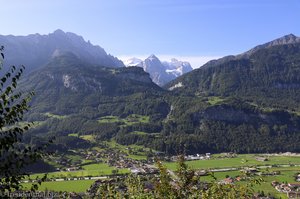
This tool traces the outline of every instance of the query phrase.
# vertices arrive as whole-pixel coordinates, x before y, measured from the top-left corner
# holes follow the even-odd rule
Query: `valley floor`
[[[273,184],[275,183],[285,185],[298,183],[300,188],[300,154],[242,154],[225,153],[221,154],[213,154],[208,158],[201,160],[197,160],[185,161],[190,168],[199,171],[202,176],[200,179],[208,182],[213,180],[212,175],[221,183],[247,183],[239,178],[243,172],[251,173],[256,178],[261,178],[263,181],[258,185],[254,185],[254,190],[259,193],[263,192],[266,195],[270,195],[279,198],[287,198],[287,191],[281,190]],[[124,151],[128,151],[128,147],[120,145],[113,142],[108,145],[122,149],[114,155],[115,161],[112,161],[109,156],[103,157],[96,162],[95,157],[85,161],[81,166],[70,168],[65,168],[60,171],[48,173],[47,182],[42,183],[38,190],[44,191],[46,190],[73,192],[86,192],[92,186],[94,182],[100,179],[103,180],[117,176],[128,175],[129,173],[140,174],[149,174],[158,172],[152,158],[146,157],[145,153],[130,155]],[[163,157],[162,155],[161,159],[167,159],[163,163],[170,173],[174,173],[177,167],[177,163],[169,160],[177,158],[173,157]],[[41,177],[45,174],[34,174],[23,182],[24,189],[29,189],[31,185],[30,181],[34,182],[37,177]],[[77,158],[73,154],[72,158]],[[132,145],[130,149],[135,148]],[[93,156],[91,152],[89,157]],[[137,145],[135,149],[137,150]]]

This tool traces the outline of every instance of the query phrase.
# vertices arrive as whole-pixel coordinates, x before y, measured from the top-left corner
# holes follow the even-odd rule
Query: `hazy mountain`
[[[178,60],[174,58],[169,61],[160,61],[155,55],[151,55],[143,61],[140,59],[136,58],[132,58],[125,61],[124,62],[125,66],[129,67],[130,66],[136,66],[141,67],[147,72],[151,75],[150,76],[155,83],[161,86],[165,85],[165,84],[174,79],[192,70],[192,69],[191,65],[187,62],[183,61],[178,61]]]
[[[27,72],[42,66],[48,62],[52,57],[58,56],[63,53],[68,51],[74,54],[83,61],[93,64],[110,67],[120,67],[124,66],[122,62],[116,58],[106,53],[103,48],[93,45],[88,41],[85,41],[82,37],[70,32],[64,32],[61,30],[57,30],[47,35],[33,34],[26,36],[18,36],[8,35],[6,36],[0,35],[0,45],[3,45],[5,48],[5,65],[25,65],[27,69],[26,70]]]

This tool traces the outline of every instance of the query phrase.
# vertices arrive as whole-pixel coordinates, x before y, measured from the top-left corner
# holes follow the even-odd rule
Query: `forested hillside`
[[[83,148],[92,147],[94,143],[82,137],[88,135],[97,141],[112,140],[124,145],[134,144],[141,145],[169,154],[186,153],[220,152],[229,151],[243,153],[250,153],[292,151],[299,152],[300,130],[299,104],[300,80],[300,44],[296,42],[292,43],[276,43],[276,45],[269,45],[257,48],[249,53],[212,62],[177,79],[166,87],[171,89],[163,89],[154,84],[147,73],[140,68],[135,67],[125,68],[108,68],[87,63],[71,53],[66,53],[53,59],[49,64],[32,73],[23,79],[23,90],[34,90],[36,94],[32,102],[32,108],[26,119],[35,122],[35,127],[27,134],[29,139],[41,141],[46,137],[55,135],[57,139],[56,145],[52,148],[62,151],[73,148]]]
[[[175,92],[188,94],[198,96],[208,96],[212,95],[221,96],[234,96],[245,100],[254,102],[264,107],[265,106],[277,108],[286,108],[298,110],[300,83],[299,73],[300,61],[300,43],[297,42],[280,45],[269,46],[265,48],[261,47],[238,56],[232,57],[227,57],[211,62],[196,70],[180,77],[166,86],[166,88],[170,88],[176,84],[180,83],[184,86],[174,89]]]

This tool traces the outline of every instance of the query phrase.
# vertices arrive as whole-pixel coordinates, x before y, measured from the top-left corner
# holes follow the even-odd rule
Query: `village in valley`
[[[105,184],[113,184],[121,182],[129,175],[151,176],[155,176],[159,175],[159,170],[157,166],[157,161],[160,161],[167,169],[171,176],[176,176],[177,162],[179,156],[167,156],[162,152],[154,151],[150,149],[136,146],[124,146],[115,144],[114,147],[96,148],[89,150],[68,151],[70,155],[59,156],[58,154],[48,157],[47,161],[56,166],[56,171],[48,173],[46,183],[63,181],[68,182],[75,181],[79,182],[92,181],[84,187],[86,187],[85,192],[92,195],[101,186]],[[195,170],[195,174],[201,177],[203,183],[211,181],[213,179],[210,175],[214,175],[220,184],[230,184],[247,182],[249,175],[260,178],[265,178],[264,184],[270,188],[272,195],[277,192],[281,196],[284,194],[291,198],[292,195],[299,196],[300,190],[300,154],[283,153],[281,154],[246,154],[226,153],[216,154],[207,153],[203,154],[195,154],[185,155],[184,159],[189,168]],[[292,174],[294,178],[290,181],[276,180],[281,178],[285,179]],[[32,178],[29,180],[23,182],[29,184],[36,181]],[[42,174],[34,174],[33,177],[39,176]],[[259,193],[260,189],[257,185],[256,189]],[[44,186],[51,190],[51,185],[49,186]],[[151,191],[151,185],[147,188]],[[280,160],[280,164],[277,164],[278,160]],[[263,194],[269,196],[267,192]]]

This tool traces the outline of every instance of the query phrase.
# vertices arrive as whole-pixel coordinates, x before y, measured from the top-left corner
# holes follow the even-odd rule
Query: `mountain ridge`
[[[200,68],[213,67],[217,65],[221,64],[225,62],[237,59],[246,58],[247,58],[258,50],[275,46],[290,44],[300,43],[300,37],[298,37],[293,34],[288,34],[273,40],[269,42],[263,43],[265,44],[258,45],[243,53],[235,55],[228,55],[223,57],[219,59],[213,60],[208,61],[207,63],[200,67]]]
[[[9,36],[0,35],[0,42],[5,48],[5,56],[6,54],[5,62],[9,65],[19,65],[23,64],[27,67],[27,71],[31,71],[43,66],[56,54],[61,51],[64,52],[69,51],[77,55],[81,59],[92,64],[95,64],[110,67],[122,67],[124,66],[123,62],[112,56],[106,53],[104,49],[99,46],[91,44],[88,40],[87,43],[83,38],[83,37],[70,32],[65,32],[59,29],[46,35],[36,34],[32,34],[25,36],[19,36],[7,35]]]
[[[292,108],[298,108],[294,105],[299,102],[299,100],[296,93],[300,92],[300,81],[298,77],[299,73],[298,66],[300,69],[300,61],[298,57],[300,56],[300,45],[299,38],[290,35],[287,37],[285,36],[254,48],[246,52],[252,52],[247,54],[240,54],[243,56],[227,56],[206,64],[202,67],[180,77],[166,85],[165,88],[174,90],[180,92],[184,92],[189,91],[190,94],[197,95],[201,94],[206,95],[236,96],[243,97],[248,100],[263,101],[267,103],[278,98],[279,94],[288,98],[277,99],[281,107],[285,106],[284,100],[290,100],[289,104],[294,104]],[[291,37],[295,40],[286,39]],[[180,87],[176,86],[180,83]]]

